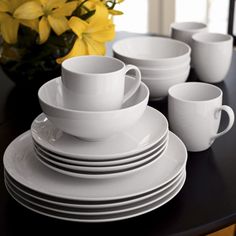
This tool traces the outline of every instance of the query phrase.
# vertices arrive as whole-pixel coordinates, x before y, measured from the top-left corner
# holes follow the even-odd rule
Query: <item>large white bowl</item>
[[[189,69],[184,72],[184,73],[177,75],[176,75],[169,77],[163,77],[159,78],[151,77],[142,77],[143,82],[147,85],[150,91],[150,99],[152,100],[159,99],[168,95],[168,91],[170,87],[176,84],[185,82],[187,79],[189,74],[190,68],[189,66]]]
[[[137,122],[144,112],[147,106],[149,95],[149,91],[147,87],[144,83],[141,83],[140,87],[136,93],[124,104],[122,109],[110,111],[82,111],[67,109],[62,104],[61,78],[59,77],[44,84],[39,90],[38,95],[40,104],[43,111],[51,122],[58,128],[67,133],[82,139],[94,141],[107,138],[118,132],[123,131]],[[126,81],[126,90],[135,82],[132,77],[128,77]]]
[[[187,44],[179,41],[167,38],[161,37],[141,36],[143,37],[137,37],[127,38],[116,42],[113,46],[113,53],[115,57],[121,60],[127,64],[133,64],[137,66],[145,67],[166,66],[174,66],[183,63],[190,57],[191,49]]]

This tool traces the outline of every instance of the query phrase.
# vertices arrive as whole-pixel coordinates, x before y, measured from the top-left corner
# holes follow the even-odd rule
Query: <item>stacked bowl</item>
[[[190,59],[191,48],[185,43],[175,40],[167,38],[159,37],[144,36],[142,37],[134,37],[121,40],[115,43],[113,47],[113,53],[115,57],[121,60],[127,64],[132,64],[138,66],[141,72],[142,76],[142,80],[148,87],[150,91],[150,99],[155,100],[167,96],[169,88],[173,85],[184,82],[187,80],[190,70]]]

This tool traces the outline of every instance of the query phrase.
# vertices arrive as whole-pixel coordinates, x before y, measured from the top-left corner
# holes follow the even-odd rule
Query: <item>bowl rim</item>
[[[112,50],[114,54],[116,54],[122,58],[127,58],[127,59],[139,62],[145,61],[146,62],[158,62],[169,61],[173,61],[184,58],[185,57],[191,54],[191,50],[190,46],[185,43],[168,37],[148,36],[139,36],[135,37],[131,37],[119,40],[113,43]],[[181,55],[175,57],[161,58],[150,59],[148,58],[136,58],[125,55],[123,53],[117,52],[117,48],[119,44],[123,43],[130,40],[141,40],[139,39],[154,40],[162,40],[162,41],[166,40],[170,42],[176,43],[176,44],[184,46],[187,50],[187,52]]]
[[[233,41],[233,37],[231,35],[227,34],[220,33],[204,32],[200,32],[195,34],[192,36],[192,41],[200,44],[207,45],[215,45],[225,43],[231,43]],[[224,37],[224,39],[219,41],[207,41],[202,39],[201,36],[217,36]]]
[[[171,23],[170,28],[177,31],[182,32],[196,32],[201,31],[205,29],[207,29],[207,25],[206,24],[202,22],[192,21],[186,21],[182,22],[175,22]],[[181,26],[185,25],[189,24],[191,24],[196,26],[200,26],[197,28],[184,28]]]
[[[50,83],[56,83],[56,81],[60,81],[61,79],[61,77],[60,76],[50,80],[41,86],[38,91],[38,97],[40,104],[41,102],[52,109],[55,109],[62,112],[66,112],[70,113],[87,115],[96,114],[110,114],[133,109],[139,106],[141,105],[139,104],[145,103],[146,99],[147,101],[150,95],[150,92],[148,87],[145,83],[141,81],[140,86],[141,88],[141,86],[145,89],[146,93],[145,97],[138,103],[134,105],[129,106],[124,108],[114,110],[102,111],[90,111],[76,110],[60,106],[56,106],[52,104],[49,103],[43,99],[41,94],[43,90],[45,90]],[[126,76],[128,76],[127,74]]]

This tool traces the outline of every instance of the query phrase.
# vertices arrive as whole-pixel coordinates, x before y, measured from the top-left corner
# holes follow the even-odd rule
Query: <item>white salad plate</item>
[[[6,180],[5,183],[8,189],[18,196],[24,198],[25,200],[29,202],[45,209],[52,210],[61,213],[69,213],[69,214],[93,216],[107,215],[117,213],[121,213],[126,212],[132,210],[134,210],[152,203],[156,201],[160,200],[168,195],[172,192],[174,191],[184,184],[186,176],[186,173],[184,172],[181,177],[175,185],[173,185],[165,190],[160,194],[158,193],[156,194],[154,193],[144,198],[146,199],[140,199],[138,198],[135,202],[127,204],[120,206],[108,207],[96,209],[88,208],[80,208],[72,206],[68,207],[57,205],[55,202],[54,204],[41,201],[35,198],[30,197],[29,195],[25,194],[17,189]]]
[[[169,134],[169,141],[168,146],[162,157],[159,160],[155,161],[136,172],[129,172],[116,178],[98,179],[76,178],[62,174],[52,170],[39,162],[35,157],[32,138],[29,130],[16,138],[6,149],[3,159],[5,170],[10,177],[23,186],[39,193],[53,197],[72,200],[85,201],[97,201],[106,202],[106,201],[126,199],[133,196],[138,197],[138,196],[152,191],[163,186],[175,178],[185,167],[187,159],[187,153],[186,148],[182,141],[175,135],[171,131]]]
[[[156,198],[149,199],[149,201],[143,202],[138,205],[128,208],[124,210],[119,210],[114,213],[111,212],[107,214],[82,214],[79,212],[59,210],[55,208],[46,207],[33,201],[23,197],[22,195],[18,194],[13,190],[12,190],[6,185],[8,191],[14,199],[27,208],[33,211],[50,217],[71,221],[82,222],[104,222],[115,221],[129,218],[137,216],[151,211],[163,205],[168,202],[177,195],[182,188],[186,179],[184,177],[183,180],[171,191],[161,197],[154,199]]]
[[[106,202],[105,204],[100,202],[96,203],[97,202],[90,202],[72,201],[68,201],[65,199],[54,198],[50,198],[50,196],[44,195],[26,188],[20,184],[15,182],[5,171],[5,180],[7,183],[9,185],[18,192],[22,193],[22,196],[26,196],[46,204],[48,203],[60,207],[79,208],[82,212],[84,209],[88,212],[90,208],[91,210],[89,211],[105,211],[109,208],[116,208],[120,206],[124,206],[128,204],[134,203],[141,200],[145,200],[145,199],[158,194],[162,196],[164,191],[167,191],[177,185],[186,173],[185,167],[175,178],[161,187],[153,190],[153,191],[140,195],[125,199],[113,201]]]
[[[69,157],[56,154],[49,151],[40,146],[35,142],[33,142],[34,144],[34,148],[35,148],[41,153],[49,158],[58,162],[61,162],[67,164],[85,166],[94,167],[98,167],[123,165],[129,163],[135,162],[142,159],[146,158],[147,156],[157,152],[157,150],[161,148],[168,139],[169,135],[169,131],[167,131],[167,132],[163,138],[156,144],[150,148],[144,151],[137,154],[117,159],[113,160],[105,160],[107,161],[102,160],[90,161],[92,160],[87,161],[78,159],[74,159]]]
[[[92,142],[81,140],[65,133],[55,127],[47,118],[43,113],[36,118],[33,122],[31,128],[32,137],[38,145],[51,152],[61,155],[88,161],[89,160],[112,160],[137,154],[149,149],[159,142],[166,134],[168,130],[168,122],[164,115],[155,109],[148,106],[140,119],[134,125],[123,132],[118,133],[110,138],[100,142]]]
[[[83,178],[106,178],[117,177],[121,175],[126,174],[129,172],[133,172],[138,171],[142,168],[145,168],[146,166],[151,164],[152,162],[157,161],[162,157],[165,151],[168,144],[168,140],[161,148],[151,155],[147,157],[135,162],[122,165],[114,166],[102,167],[76,166],[74,165],[61,163],[54,161],[47,157],[43,155],[35,149],[34,148],[35,153],[35,157],[42,163],[48,167],[63,174],[65,174],[71,176]]]
[[[154,158],[156,159],[161,157],[167,146],[168,142],[166,140],[161,147],[149,155],[146,156],[133,162],[131,162],[119,165],[105,166],[87,166],[81,165],[69,164],[52,159],[52,158],[44,153],[43,153],[36,149],[38,148],[34,148],[36,156],[37,157],[43,161],[45,160],[45,162],[49,164],[51,163],[62,167],[62,168],[66,168],[77,171],[93,172],[97,173],[104,172],[117,171],[121,171],[141,165],[153,159]]]

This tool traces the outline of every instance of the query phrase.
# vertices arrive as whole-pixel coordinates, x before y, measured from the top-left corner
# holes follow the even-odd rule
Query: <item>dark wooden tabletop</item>
[[[214,145],[206,151],[197,153],[189,153],[187,165],[187,177],[185,185],[178,195],[172,200],[163,206],[147,214],[119,222],[91,224],[67,222],[39,215],[26,209],[13,200],[7,192],[4,185],[3,167],[2,160],[0,166],[0,236],[31,235],[99,235],[103,236],[124,235],[143,235],[147,236],[172,235],[204,235],[229,225],[236,222],[236,124],[229,133],[215,141]],[[3,156],[4,151],[11,141],[23,132],[29,129],[32,121],[41,111],[37,98],[37,93],[32,91],[15,86],[0,70],[0,156]],[[236,112],[236,52],[234,52],[232,65],[228,75],[225,81],[217,85],[223,90],[224,96],[224,104],[231,106]],[[167,102],[164,100],[160,102],[153,102],[149,104],[167,115]],[[227,122],[227,118],[224,113],[222,116],[222,130]],[[197,80],[194,72],[192,69],[189,80]],[[129,34],[123,34],[118,37],[124,37]]]

